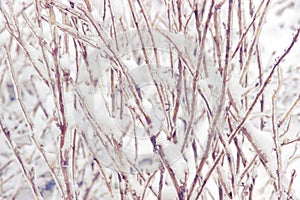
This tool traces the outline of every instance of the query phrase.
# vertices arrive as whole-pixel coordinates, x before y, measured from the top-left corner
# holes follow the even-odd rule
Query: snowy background
[[[296,38],[300,25],[300,2],[296,0],[231,1],[151,0],[100,0],[71,1],[55,0],[31,1],[0,1],[0,166],[0,199],[190,199],[300,199],[299,185],[300,133],[300,64],[300,45]]]

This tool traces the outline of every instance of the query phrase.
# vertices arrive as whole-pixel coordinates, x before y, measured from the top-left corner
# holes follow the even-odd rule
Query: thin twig
[[[31,189],[35,199],[38,200],[42,200],[42,198],[38,188],[36,184],[35,183],[34,176],[33,172],[29,172],[29,169],[26,169],[25,164],[21,157],[19,148],[17,146],[12,140],[10,136],[11,135],[10,131],[6,128],[4,126],[2,123],[2,120],[0,120],[0,126],[1,130],[5,137],[10,147],[13,151],[13,153],[17,161],[20,166],[22,172]]]

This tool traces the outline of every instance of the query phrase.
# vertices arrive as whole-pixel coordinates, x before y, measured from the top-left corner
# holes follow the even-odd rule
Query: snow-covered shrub
[[[297,14],[300,4],[292,0],[271,2],[270,0],[255,1],[227,0],[196,1],[186,0],[88,0],[80,1],[53,0],[29,1],[0,1],[1,20],[0,29],[0,133],[0,194],[2,199],[200,199],[297,199],[300,194],[296,189],[300,181],[296,176],[299,163],[299,104],[300,99],[299,74],[299,45],[297,41],[299,33],[300,19]]]

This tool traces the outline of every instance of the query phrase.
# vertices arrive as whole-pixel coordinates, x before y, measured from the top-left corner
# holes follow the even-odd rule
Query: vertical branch
[[[222,170],[220,166],[217,166],[216,170],[219,178],[218,179],[219,185],[219,189],[221,189],[221,193],[222,195],[224,190],[226,196],[227,196],[231,199],[233,199],[232,192],[228,190],[230,189],[227,188],[227,185],[225,181],[226,179],[224,178],[227,178],[223,175]],[[222,198],[220,195],[220,199],[223,199],[223,195]]]
[[[41,200],[44,198],[42,198],[37,186],[36,186],[34,178],[34,172],[31,172],[26,169],[25,164],[22,159],[20,153],[19,149],[15,143],[11,140],[10,134],[11,134],[9,130],[3,126],[1,119],[0,122],[0,127],[10,147],[13,151],[13,153],[17,161],[20,166],[22,172],[31,189],[35,199],[37,200]]]
[[[65,106],[63,98],[63,86],[61,78],[60,69],[58,58],[59,49],[57,41],[57,29],[55,25],[56,18],[55,15],[54,11],[53,6],[49,5],[49,18],[52,41],[53,46],[52,47],[52,55],[54,66],[54,71],[56,82],[55,80],[57,93],[58,111],[59,111],[58,116],[59,123],[58,125],[60,130],[59,151],[59,161],[61,170],[64,180],[66,192],[64,194],[66,195],[65,198],[72,199],[72,190],[70,182],[69,171],[69,160],[70,162],[69,156],[69,152],[66,141],[67,126],[65,114]]]
[[[21,92],[19,88],[19,85],[16,79],[14,70],[11,64],[11,59],[10,55],[6,46],[4,46],[5,51],[6,53],[7,59],[6,59],[10,74],[12,82],[13,82],[15,94],[16,94],[16,98],[18,102],[21,109],[21,111],[31,133],[31,138],[38,149],[40,150],[40,147],[34,137],[33,132],[33,124],[31,120],[29,118],[27,114],[25,106],[21,98]],[[20,164],[22,172],[29,184],[35,197],[37,200],[42,199],[39,191],[37,186],[35,185],[34,180],[34,176],[33,172],[30,176],[30,174],[25,168],[25,166],[21,158],[20,153],[17,146],[13,142],[10,137],[10,133],[6,128],[5,129],[0,119],[0,123],[1,129],[5,136],[10,146],[10,147],[14,152],[14,154],[17,159],[19,164]]]
[[[146,123],[149,125],[151,124],[151,120],[144,110],[141,104],[139,95],[138,95],[135,87],[134,80],[130,77],[126,71],[125,67],[123,63],[120,59],[117,53],[113,47],[108,43],[108,41],[97,22],[95,20],[87,10],[81,6],[79,4],[78,9],[81,10],[84,14],[90,21],[92,25],[95,29],[98,35],[104,44],[105,48],[106,46],[111,54],[110,56],[107,52],[107,55],[108,57],[115,62],[116,62],[121,69],[122,72],[125,77],[125,79],[129,84],[130,85],[129,87],[131,94],[133,94],[134,99],[138,107],[142,114],[145,119]]]
[[[281,69],[277,68],[277,74],[278,78],[277,83],[277,87],[272,97],[272,122],[273,136],[273,140],[275,145],[275,149],[277,162],[277,167],[276,171],[277,175],[277,187],[276,187],[278,194],[279,192],[278,199],[279,200],[280,200],[282,196],[282,187],[281,183],[282,175],[282,163],[281,146],[279,138],[277,122],[277,116],[276,118],[277,112],[276,114],[277,106],[277,95],[280,89],[281,83],[281,77],[280,70]]]
[[[228,5],[228,17],[227,21],[226,38],[226,50],[225,54],[224,71],[222,75],[223,77],[223,81],[220,99],[220,102],[218,103],[218,107],[214,116],[214,118],[210,128],[210,134],[208,138],[204,154],[199,166],[197,169],[195,179],[194,177],[193,185],[196,184],[197,180],[202,169],[205,161],[207,160],[211,145],[213,137],[216,133],[217,128],[218,124],[217,124],[221,115],[222,114],[225,103],[226,94],[227,88],[227,82],[228,70],[231,59],[231,42],[232,26],[233,4],[233,0],[229,0]],[[197,195],[197,199],[199,197],[200,193],[200,191]],[[188,193],[191,194],[191,191]],[[190,188],[193,189],[194,187]]]
[[[74,131],[72,135],[71,152],[71,156],[70,161],[71,159],[71,165],[70,174],[73,186],[74,188],[75,184],[75,158],[76,160],[75,156],[77,147],[76,145],[77,137],[77,129],[74,129]],[[77,198],[76,193],[74,190],[74,198]]]
[[[111,3],[110,1],[112,0],[107,0],[108,2],[108,6],[110,13],[112,24],[114,39],[117,51],[119,48],[117,37],[117,30],[115,24],[115,17],[113,13],[112,6],[111,8]]]
[[[218,11],[219,11],[222,5],[220,4],[219,4],[215,6],[214,16],[214,28],[215,32],[214,39],[216,51],[218,66],[219,64],[219,69],[218,69],[221,74],[223,73],[223,70],[221,58],[221,45],[222,43],[219,29],[220,23],[219,19],[219,15]]]
[[[223,196],[223,191],[222,186],[219,180],[218,183],[218,188],[219,196],[219,200],[223,200],[224,199]]]
[[[227,159],[228,161],[229,169],[231,173],[231,182],[232,192],[230,192],[231,196],[232,199],[232,197],[235,198],[236,196],[236,186],[235,172],[233,163],[234,163],[233,157],[228,141],[226,141],[224,137],[223,137],[221,132],[219,131],[218,130],[219,138],[221,142],[224,147],[226,154]],[[225,190],[229,195],[228,189],[225,189]],[[224,186],[227,184],[223,184]]]
[[[106,175],[102,165],[96,157],[97,157],[94,153],[92,149],[89,145],[87,145],[88,150],[91,155],[91,156],[95,158],[94,161],[96,164],[98,168],[98,169],[102,176],[106,187],[109,193],[111,198],[113,199],[114,197],[113,191]],[[83,133],[82,137],[86,144],[88,144],[88,143],[86,136]]]
[[[166,158],[165,157],[164,153],[160,148],[159,152],[158,152],[163,164],[164,164],[164,166],[167,170],[171,178],[173,184],[176,190],[177,194],[179,200],[182,200],[183,199],[182,194],[180,190],[180,187],[174,171],[171,167]]]
[[[253,110],[259,98],[260,98],[268,84],[270,83],[271,79],[273,76],[275,71],[283,60],[289,53],[292,48],[297,41],[298,37],[300,33],[300,29],[298,29],[291,42],[287,49],[286,48],[284,52],[277,60],[276,58],[275,63],[273,66],[269,74],[266,78],[261,87],[257,93],[253,101],[247,110],[247,111],[235,130],[231,135],[229,139],[230,143],[231,142],[243,126],[249,117]]]
[[[182,12],[181,14],[182,8],[182,0],[176,0],[177,6],[177,11],[178,19],[179,29],[179,33],[182,29]]]
[[[232,54],[232,58],[234,58],[236,54],[240,48],[240,47],[245,39],[245,38],[249,31],[252,26],[254,26],[254,23],[258,16],[259,16],[259,12],[261,8],[264,3],[265,0],[262,0],[255,13],[246,29],[240,38],[239,42],[238,42],[237,46],[233,52]]]
[[[116,49],[119,50],[119,46],[117,36],[117,30],[115,24],[115,17],[112,9],[110,0],[107,0],[107,2],[111,18],[112,25],[113,31],[113,36],[115,43]],[[112,112],[111,112],[113,117],[114,116],[115,108],[115,88],[114,73],[114,69],[111,69],[110,72],[111,91],[112,97],[111,95],[112,107],[111,105]]]
[[[242,0],[238,0],[238,8],[237,12],[238,16],[239,32],[240,39],[242,37],[243,31],[243,16],[242,18],[243,14],[242,6],[241,3],[242,5]],[[239,59],[240,69],[242,69],[244,61],[243,58],[244,58],[243,56],[244,46],[242,42],[241,45],[239,49]]]
[[[164,169],[162,166],[160,169],[160,176],[159,185],[158,198],[159,200],[163,198],[161,198],[163,186],[164,174]]]
[[[213,9],[215,2],[214,0],[213,0],[210,6],[206,22],[203,30],[203,34],[199,42],[199,51],[197,57],[197,67],[195,72],[193,75],[193,87],[192,89],[193,93],[191,105],[191,111],[190,116],[187,127],[183,144],[181,151],[182,152],[185,147],[189,137],[190,132],[191,132],[193,121],[195,116],[195,112],[194,111],[196,107],[197,94],[198,92],[197,87],[198,89],[197,83],[200,76],[201,65],[203,60],[204,52],[206,41],[206,37],[209,26],[209,23],[213,14]],[[197,21],[198,16],[196,11],[196,14],[195,12],[196,22],[196,26],[200,26],[199,21]],[[200,162],[204,165],[204,160],[206,160],[206,156],[202,157],[205,158]],[[194,189],[194,185],[192,185],[192,190]],[[196,10],[198,5],[196,3]],[[212,136],[210,133],[210,138],[212,138]],[[200,35],[198,35],[198,38],[200,38]],[[200,34],[200,32],[197,33]],[[208,141],[210,140],[209,138]]]
[[[150,38],[151,40],[154,53],[156,64],[157,67],[160,67],[158,56],[158,54],[156,44],[154,40],[154,38],[151,27],[150,26],[149,20],[148,20],[145,9],[144,10],[143,2],[142,4],[141,0],[137,0],[138,3],[141,9],[142,14],[144,19],[146,23],[147,28],[150,35]]]
[[[296,179],[297,173],[296,175],[296,170],[293,170],[291,175],[291,179],[289,185],[287,194],[288,196],[288,198],[293,198],[291,196],[292,186],[294,182],[295,177]]]
[[[200,68],[202,61],[204,48],[205,44],[206,36],[208,29],[209,24],[212,14],[212,10],[215,2],[213,0],[210,6],[209,11],[203,32],[203,37],[201,38],[201,42],[199,50],[197,65],[197,68],[195,74],[193,78],[193,90],[191,114],[186,132],[186,134],[183,145],[186,145],[186,143],[188,139],[189,132],[191,131],[193,119],[194,119],[196,99],[196,93],[197,83],[200,73]],[[199,166],[196,171],[196,175],[194,178],[188,193],[187,199],[190,199],[191,197],[196,184],[198,181],[200,174],[209,155],[210,148],[211,144],[214,134],[213,132],[210,132],[207,140],[206,149],[201,159]]]
[[[248,109],[245,115],[235,129],[229,138],[229,143],[231,143],[234,138],[235,138],[237,134],[242,128],[252,112],[252,111],[258,100],[261,95],[269,83],[275,71],[284,58],[288,55],[290,51],[296,42],[300,33],[300,29],[298,29],[291,42],[287,49],[286,49],[282,55],[278,58],[273,66],[271,71],[264,82],[262,86],[255,97],[252,103]],[[205,185],[206,185],[207,181],[211,175],[212,172],[217,165],[218,161],[219,163],[221,159],[224,155],[225,153],[223,150],[218,156],[215,161],[213,166],[209,172],[207,174],[199,191],[197,196],[200,196],[201,192],[202,192]],[[257,151],[259,154],[259,149],[258,151]],[[262,158],[264,157],[262,154]]]
[[[46,85],[49,85],[49,83],[47,79],[45,78],[43,74],[37,66],[37,64],[32,55],[31,55],[27,45],[22,38],[22,35],[19,28],[19,24],[18,24],[16,19],[14,15],[9,16],[3,8],[4,7],[0,6],[0,10],[5,20],[5,25],[7,30],[14,39],[15,39],[19,46],[21,48],[25,55],[29,60],[33,68],[41,79],[43,80]],[[12,24],[11,22],[12,19]]]
[[[103,18],[102,16],[103,23],[105,21],[106,13],[106,8],[107,0],[104,0],[103,3]]]
[[[259,84],[262,85],[263,81],[263,71],[261,61],[260,51],[258,45],[256,46],[257,58],[258,67],[259,75]],[[260,101],[260,112],[263,113],[264,111],[264,103],[265,105],[264,98],[264,94],[262,94]],[[260,120],[260,129],[263,130],[264,126],[264,121],[263,116]]]
[[[179,75],[177,83],[176,92],[176,98],[174,107],[172,120],[174,128],[176,127],[177,116],[179,109],[181,96],[182,88],[183,71],[183,67],[180,59],[178,59],[178,69]],[[176,141],[176,130],[174,129],[174,134],[172,130],[172,136],[171,134],[172,139]]]
[[[157,81],[153,73],[153,64],[150,63],[149,55],[148,55],[145,44],[144,38],[140,29],[140,27],[137,16],[136,16],[134,7],[133,6],[131,0],[128,0],[128,2],[130,9],[139,38],[141,42],[142,49],[146,63],[152,79],[156,88],[156,90],[158,94],[160,103],[162,107],[163,108],[164,108],[166,104],[165,101],[162,90],[157,82]],[[156,67],[159,68],[159,63],[157,54],[157,50],[156,45],[154,41],[154,38],[152,33],[151,28],[146,15],[144,11],[143,13],[143,4],[138,0],[138,2],[145,20],[148,31],[150,35],[151,40],[154,51],[156,62]],[[164,113],[165,117],[165,119],[168,119],[168,116],[165,109],[163,109]],[[150,118],[150,123],[148,123],[150,126],[151,120]]]
[[[169,0],[167,2],[167,11],[168,25],[168,30],[171,31],[171,4]]]
[[[44,151],[39,143],[36,139],[34,133],[34,125],[28,115],[28,112],[22,100],[21,90],[17,81],[14,70],[11,63],[12,63],[10,55],[6,46],[4,46],[7,58],[7,62],[9,69],[9,70],[14,87],[15,95],[16,93],[16,98],[21,109],[21,112],[29,129],[30,133],[30,138],[35,146],[39,152],[41,157],[42,157],[45,162],[51,173],[51,174],[58,185],[59,191],[60,189],[61,195],[63,192],[61,186],[61,184],[56,173],[54,169],[50,164],[46,156]]]
[[[248,70],[249,65],[252,57],[253,52],[255,49],[257,42],[260,33],[262,28],[263,22],[265,20],[265,16],[269,6],[270,2],[270,0],[268,0],[261,15],[259,22],[254,35],[253,40],[251,44],[248,52],[247,53],[248,56],[247,57],[240,76],[240,82],[241,84]]]

